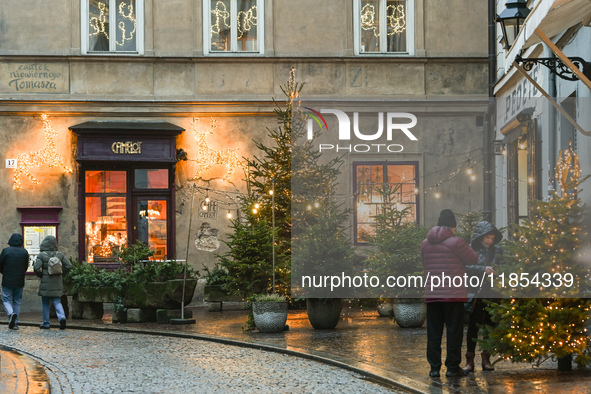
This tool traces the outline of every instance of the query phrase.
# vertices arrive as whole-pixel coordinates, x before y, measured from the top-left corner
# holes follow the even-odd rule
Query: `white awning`
[[[573,26],[583,22],[588,23],[591,19],[591,0],[540,0],[526,19],[522,28],[511,50],[507,53],[506,64],[512,64],[515,58],[521,51],[541,42],[541,40],[536,34],[536,29],[540,29],[546,36],[551,38]]]

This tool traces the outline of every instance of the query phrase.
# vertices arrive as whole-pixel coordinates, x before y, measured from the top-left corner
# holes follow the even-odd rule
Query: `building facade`
[[[585,61],[591,60],[591,48],[588,44],[591,37],[591,4],[583,1],[567,1],[537,0],[526,2],[530,12],[513,44],[509,45],[504,41],[501,29],[497,29],[497,82],[494,89],[496,100],[495,167],[496,193],[496,223],[500,226],[518,222],[529,215],[528,202],[534,199],[546,199],[560,189],[555,177],[555,166],[561,152],[571,147],[579,156],[582,177],[591,174],[591,161],[587,153],[591,147],[591,120],[589,116],[590,101],[591,75],[580,63],[578,67],[566,65],[561,59],[577,57]],[[588,205],[591,200],[589,188],[584,185],[577,195]],[[498,15],[505,9],[505,1],[496,1]],[[528,65],[526,59],[535,60]]]
[[[42,236],[56,234],[61,250],[75,259],[104,264],[114,261],[113,252],[124,243],[141,239],[156,249],[157,258],[186,259],[197,269],[214,264],[214,253],[224,253],[223,240],[239,210],[238,196],[246,191],[244,158],[258,154],[253,140],[270,143],[266,129],[276,127],[273,98],[283,101],[280,85],[286,83],[294,66],[298,81],[305,83],[301,99],[317,109],[333,105],[371,117],[377,110],[414,113],[416,142],[406,140],[402,152],[344,150],[346,180],[340,190],[355,213],[351,241],[363,245],[372,229],[371,218],[380,202],[371,192],[376,184],[404,185],[398,203],[413,207],[412,219],[428,226],[434,225],[440,210],[448,207],[462,214],[483,208],[482,177],[465,175],[465,171],[482,174],[483,118],[488,103],[487,12],[485,3],[466,0],[441,1],[433,0],[179,0],[160,2],[149,0],[27,0],[17,3],[0,0],[0,132],[5,166],[0,187],[4,208],[0,214],[0,240],[15,232],[24,232],[31,255]]]

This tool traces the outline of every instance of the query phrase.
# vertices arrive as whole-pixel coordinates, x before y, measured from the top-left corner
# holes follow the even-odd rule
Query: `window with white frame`
[[[144,0],[81,0],[82,17],[81,30],[82,36],[81,45],[82,53],[126,53],[143,54],[143,20]]]
[[[412,55],[414,51],[414,0],[354,0],[354,25],[355,41],[354,46],[356,54],[401,54]]]
[[[263,43],[264,39],[264,0],[203,0],[204,16],[204,54],[240,53],[264,53]]]

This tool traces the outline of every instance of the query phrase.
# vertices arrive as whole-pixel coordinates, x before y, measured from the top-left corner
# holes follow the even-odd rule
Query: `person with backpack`
[[[29,263],[29,255],[26,249],[23,248],[24,241],[22,235],[18,233],[13,233],[8,242],[9,246],[3,249],[0,255],[0,273],[2,273],[2,301],[6,312],[9,318],[9,329],[18,330],[18,320],[25,282],[25,276]]]
[[[63,290],[62,276],[68,272],[72,267],[70,262],[63,253],[58,251],[57,239],[53,236],[46,236],[40,244],[40,252],[37,256],[34,265],[34,271],[37,276],[41,278],[38,295],[42,297],[42,314],[43,322],[40,326],[40,329],[50,329],[50,304],[53,303],[60,326],[62,330],[66,328],[66,316],[61,301]]]

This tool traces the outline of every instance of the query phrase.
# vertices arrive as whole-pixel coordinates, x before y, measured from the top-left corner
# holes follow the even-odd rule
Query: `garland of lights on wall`
[[[133,4],[129,3],[121,2],[118,8],[118,14],[124,19],[126,19],[133,24],[133,30],[129,33],[129,37],[126,37],[126,32],[125,23],[122,19],[117,26],[121,32],[121,42],[116,41],[116,44],[122,47],[128,41],[133,40],[136,30],[136,20],[133,7]],[[99,17],[93,17],[89,19],[89,25],[94,30],[89,33],[90,37],[103,34],[108,41],[109,35],[105,26],[108,22],[106,14],[106,4],[102,2],[98,2],[99,13]],[[126,15],[125,11],[126,7],[128,11]]]
[[[220,34],[223,28],[231,29],[231,25],[227,22],[230,18],[231,14],[227,10],[226,4],[221,0],[216,3],[215,9],[212,10],[211,13],[215,19],[215,23],[212,23],[211,30],[211,36]],[[238,34],[237,38],[239,39],[243,37],[244,33],[250,31],[252,27],[257,25],[257,9],[256,5],[245,11],[239,11],[237,15],[237,28]]]
[[[57,132],[52,126],[48,116],[46,114],[42,114],[43,127],[45,144],[41,149],[16,155],[16,167],[13,178],[13,188],[18,191],[21,187],[21,179],[24,177],[28,178],[33,184],[37,185],[41,182],[31,174],[31,169],[45,165],[51,168],[56,168],[61,167],[65,173],[72,173],[72,169],[64,164],[62,157],[57,151],[55,143],[55,139]]]
[[[207,139],[207,134],[213,134],[217,126],[217,120],[211,118],[211,125],[209,129],[202,131],[196,126],[200,118],[193,118],[193,121],[190,123],[193,136],[198,148],[196,157],[193,161],[197,162],[199,166],[195,174],[190,180],[195,180],[201,178],[202,174],[214,165],[226,165],[228,169],[222,180],[229,182],[234,172],[238,168],[246,169],[246,167],[238,154],[239,148],[231,149],[214,149],[209,146]]]
[[[391,27],[387,32],[387,36],[390,36],[403,33],[406,29],[406,17],[404,5],[393,6],[395,5],[389,5],[386,9],[386,19],[388,20],[387,24]],[[370,4],[366,4],[361,10],[360,18],[361,22],[361,29],[368,31],[373,31],[375,37],[379,37],[379,25],[376,21],[376,13],[374,5]]]

